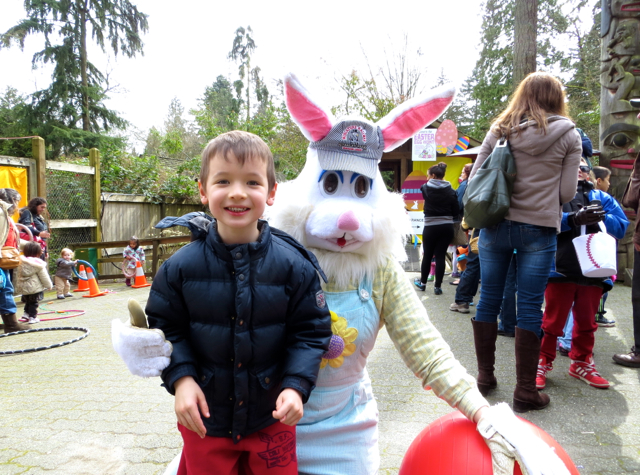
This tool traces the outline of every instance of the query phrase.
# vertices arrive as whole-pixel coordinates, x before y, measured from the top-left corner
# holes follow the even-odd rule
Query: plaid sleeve
[[[381,320],[385,324],[390,337],[406,364],[422,382],[424,389],[432,389],[436,395],[471,419],[478,409],[489,404],[478,390],[475,381],[455,358],[448,345],[430,321],[426,310],[412,288],[399,264],[394,259],[390,259],[385,267],[380,269],[374,279],[373,294],[380,312]]]

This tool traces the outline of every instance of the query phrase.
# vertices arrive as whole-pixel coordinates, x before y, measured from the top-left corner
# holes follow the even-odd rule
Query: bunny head
[[[391,257],[403,260],[406,256],[404,249],[404,238],[411,230],[402,195],[388,192],[378,168],[383,152],[393,150],[442,114],[453,100],[455,89],[449,86],[430,91],[429,95],[415,98],[399,106],[376,124],[359,117],[344,117],[336,120],[313,100],[294,75],[290,74],[285,79],[285,90],[287,106],[294,120],[310,143],[304,168],[296,179],[279,185],[276,200],[268,216],[273,225],[292,235],[316,254],[325,273],[339,285],[344,286],[368,276],[372,278],[376,269]]]

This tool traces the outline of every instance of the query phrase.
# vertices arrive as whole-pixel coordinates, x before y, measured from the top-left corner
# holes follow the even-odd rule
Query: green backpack
[[[516,168],[514,158],[507,140],[504,136],[496,144],[492,152],[469,182],[463,198],[464,210],[464,220],[469,227],[480,229],[496,225],[504,219],[510,207],[510,200],[516,175]]]

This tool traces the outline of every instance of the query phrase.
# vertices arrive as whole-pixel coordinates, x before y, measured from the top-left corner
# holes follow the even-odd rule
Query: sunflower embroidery
[[[320,367],[323,368],[328,364],[334,368],[338,368],[344,363],[344,357],[352,355],[356,349],[355,341],[358,335],[357,329],[348,327],[347,320],[330,310],[332,324],[331,327],[333,334],[330,341],[329,350],[323,356]]]

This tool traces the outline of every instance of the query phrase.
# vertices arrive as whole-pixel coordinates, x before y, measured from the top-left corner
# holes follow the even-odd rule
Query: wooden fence
[[[89,242],[74,242],[68,246],[74,250],[82,248],[96,248],[98,255],[98,271],[100,279],[122,278],[121,267],[123,260],[122,253],[130,237],[134,236],[138,237],[147,257],[144,268],[147,276],[154,277],[158,265],[189,240],[188,231],[182,227],[160,230],[153,228],[164,216],[179,216],[194,211],[201,211],[205,209],[202,205],[176,200],[164,203],[154,203],[148,200],[144,196],[112,193],[101,193],[101,214],[99,219],[101,224],[102,240]]]
[[[190,235],[181,235],[169,237],[145,239],[140,238],[140,245],[146,248],[151,247],[151,257],[146,259],[147,267],[150,265],[150,271],[145,271],[145,275],[154,278],[161,262],[172,256],[173,251],[169,251],[163,250],[163,246],[174,244],[184,244],[190,241]],[[106,242],[73,243],[69,245],[72,250],[76,250],[80,248],[86,248],[109,249],[118,248],[122,249],[128,245],[128,241],[110,241]],[[98,266],[111,263],[122,263],[123,259],[122,255],[115,257],[102,257],[98,258]],[[121,271],[113,274],[106,274],[100,273],[98,279],[119,279],[124,277]]]

